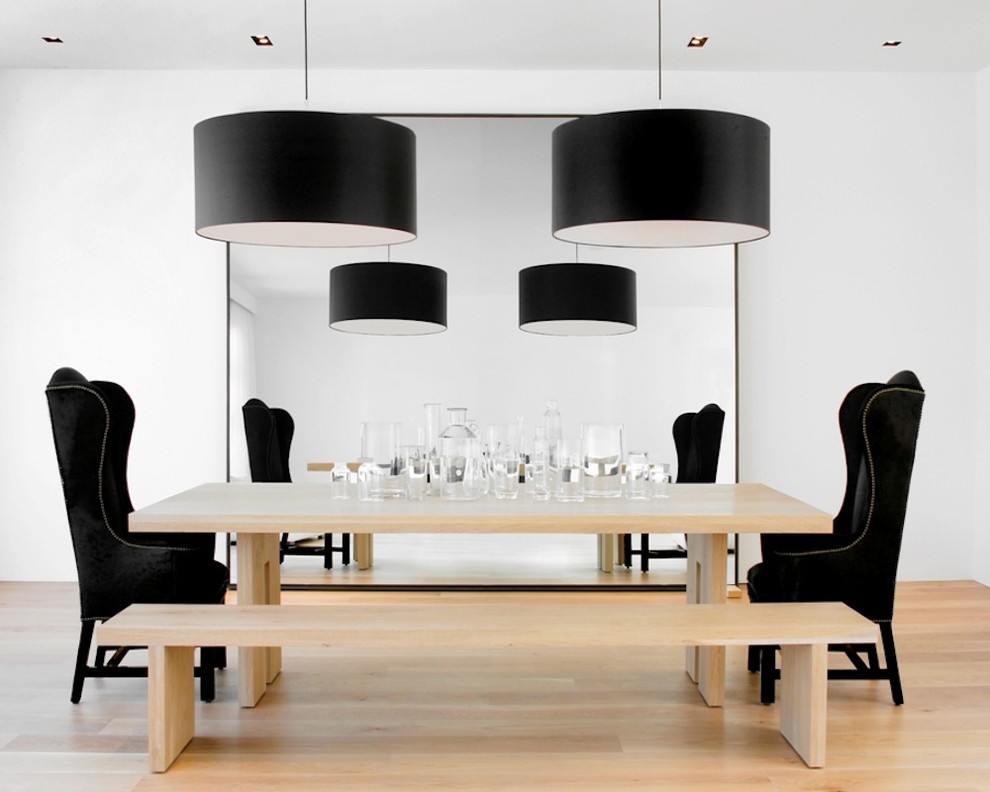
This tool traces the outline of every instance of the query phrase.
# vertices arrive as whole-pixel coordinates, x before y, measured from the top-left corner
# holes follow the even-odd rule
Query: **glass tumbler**
[[[404,463],[400,453],[399,442],[402,424],[394,422],[364,422],[362,426],[361,456],[378,469],[378,476],[373,479],[372,495],[384,498],[404,497],[406,493],[403,471]]]
[[[349,471],[345,463],[337,462],[331,470],[331,495],[332,499],[348,499],[348,487]]]
[[[561,441],[558,445],[558,472],[559,478],[556,491],[556,499],[561,502],[579,502],[584,500],[585,491],[583,487],[584,469],[580,445],[573,441]]]
[[[505,499],[514,499],[518,497],[519,483],[519,472],[521,461],[517,426],[512,424],[498,424],[489,427],[489,450],[493,480],[493,488],[496,498]]]
[[[423,500],[427,492],[427,482],[428,458],[424,447],[417,445],[408,445],[401,448],[404,467],[404,473],[406,481],[406,490],[408,498],[412,500]]]
[[[584,481],[584,495],[593,498],[613,498],[621,496],[621,464],[623,457],[622,424],[582,424],[581,429],[581,457]]]
[[[648,486],[650,478],[650,471],[647,454],[643,452],[629,452],[626,464],[626,495],[629,500],[646,500],[650,497]]]

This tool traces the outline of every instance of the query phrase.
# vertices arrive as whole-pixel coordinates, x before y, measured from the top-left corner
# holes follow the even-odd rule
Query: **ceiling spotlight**
[[[47,43],[58,44],[64,43],[62,39],[56,36],[42,36],[43,41]]]
[[[687,46],[690,48],[700,48],[705,46],[708,40],[708,36],[693,36],[689,41]]]
[[[882,47],[889,48],[896,47],[900,46],[902,42],[898,40],[888,40],[883,43]]]
[[[256,36],[252,35],[251,37],[254,42],[257,46],[273,46],[273,42],[268,36],[264,35],[260,36]]]

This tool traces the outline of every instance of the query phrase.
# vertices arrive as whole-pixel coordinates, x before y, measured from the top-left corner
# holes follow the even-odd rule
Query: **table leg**
[[[613,573],[616,562],[616,543],[618,534],[598,534],[598,559],[600,571],[607,573]]]
[[[373,535],[367,533],[353,534],[354,542],[354,556],[359,570],[364,570],[370,568],[373,564]]]
[[[827,699],[827,644],[810,645],[781,645],[780,728],[781,732],[809,767],[822,767],[825,763],[825,750]]]
[[[242,604],[280,604],[280,579],[278,534],[239,533],[237,540],[237,601]],[[239,665],[239,700],[242,707],[253,707],[264,694],[267,683],[272,682],[281,670],[281,647],[240,647],[238,651]]]
[[[149,765],[152,772],[165,772],[193,737],[195,719],[194,698],[194,647],[183,647],[148,646],[148,725]]]
[[[687,600],[689,604],[726,602],[728,541],[727,534],[687,534]],[[709,646],[705,647],[688,647],[686,651],[686,673],[699,685],[699,691],[709,706],[722,706],[724,700],[725,646]]]

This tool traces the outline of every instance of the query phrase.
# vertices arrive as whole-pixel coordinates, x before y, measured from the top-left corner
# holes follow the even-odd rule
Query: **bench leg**
[[[149,656],[148,710],[149,762],[151,772],[165,772],[192,738],[194,731],[194,647],[175,647],[149,646]]]
[[[827,711],[827,644],[810,645],[781,645],[780,731],[809,767],[823,767],[825,762],[826,720]]]
[[[724,604],[726,600],[727,578],[727,534],[688,534],[686,538],[688,551],[687,568],[687,600],[689,604],[710,603]],[[722,706],[724,702],[725,646],[692,647],[686,648],[685,667],[690,678],[697,683],[702,696],[709,706]]]

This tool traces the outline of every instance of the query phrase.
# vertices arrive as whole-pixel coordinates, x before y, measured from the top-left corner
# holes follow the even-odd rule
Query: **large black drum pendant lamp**
[[[620,112],[584,117],[566,123],[554,130],[552,145],[552,233],[558,239],[587,245],[648,248],[709,246],[751,241],[769,235],[769,126],[752,117],[710,110],[658,109]]]
[[[563,124],[552,133],[552,231],[555,238],[583,245],[652,248],[709,246],[753,241],[770,233],[769,188],[770,129],[765,123],[744,115],[708,110],[680,109],[645,109],[583,117]],[[658,100],[662,102],[662,9],[658,0]]]
[[[447,273],[439,268],[425,265],[395,262],[359,262],[334,267],[330,272],[329,326],[341,332],[375,335],[420,335],[444,332],[447,324]]]
[[[279,246],[324,247],[387,245],[410,241],[416,237],[416,194],[415,135],[408,128],[371,116],[308,111],[261,111],[214,117],[198,123],[194,129],[196,229],[200,236],[235,243]]]
[[[592,336],[625,334],[636,330],[636,272],[620,266],[586,263],[554,263],[523,268],[519,273],[519,326],[521,330],[538,334],[568,336]]]

